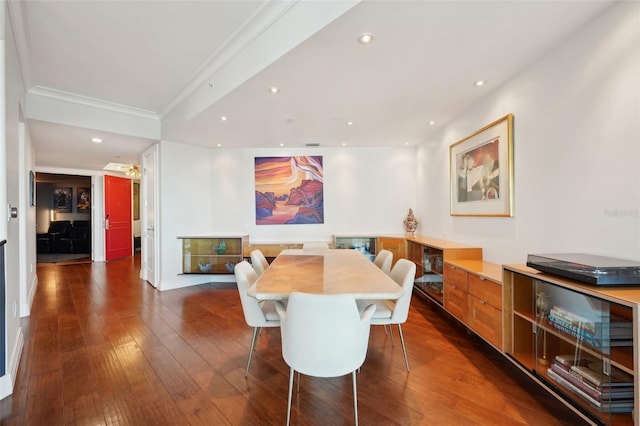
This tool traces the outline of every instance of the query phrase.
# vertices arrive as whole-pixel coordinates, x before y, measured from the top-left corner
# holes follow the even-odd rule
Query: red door
[[[131,180],[123,178],[111,176],[105,176],[105,225],[106,261],[132,256],[132,191]]]

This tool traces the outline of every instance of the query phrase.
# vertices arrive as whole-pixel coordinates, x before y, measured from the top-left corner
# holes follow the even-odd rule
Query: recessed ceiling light
[[[269,91],[274,94],[278,93],[279,92],[279,88],[275,86],[273,86],[269,88]]]
[[[359,36],[358,41],[362,44],[368,44],[372,42],[374,37],[371,33],[364,33]]]
[[[91,142],[97,143],[101,143],[104,141],[100,138],[94,137],[92,139],[91,137]]]
[[[222,116],[219,118],[223,121],[227,121],[228,117],[227,119],[227,116]]]
[[[437,123],[433,120],[432,120],[430,121],[429,122],[430,125],[434,125]]]
[[[409,146],[409,142],[405,142],[405,146]]]
[[[284,146],[284,143],[282,143],[278,144],[282,147]]]
[[[476,86],[483,86],[485,83],[485,81],[483,80],[478,80],[473,83]]]
[[[217,147],[222,147],[222,145],[223,144],[219,143],[218,142]]]
[[[353,124],[353,122],[352,121],[348,121],[346,124],[349,126],[352,126]]]
[[[346,142],[342,142],[342,146],[346,146],[348,144]]]

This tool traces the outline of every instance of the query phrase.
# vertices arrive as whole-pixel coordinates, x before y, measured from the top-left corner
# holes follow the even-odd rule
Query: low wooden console
[[[504,344],[502,330],[503,318],[502,270],[500,265],[482,260],[482,248],[423,236],[407,236],[408,256],[417,266],[414,288],[416,292],[434,302],[501,352]]]

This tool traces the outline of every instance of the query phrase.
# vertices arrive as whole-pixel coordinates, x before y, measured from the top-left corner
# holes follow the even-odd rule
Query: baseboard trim
[[[16,340],[16,343],[11,353],[9,365],[9,374],[6,374],[0,378],[0,399],[3,399],[13,393],[13,389],[16,379],[20,360],[24,344],[24,337],[22,327],[19,327]]]

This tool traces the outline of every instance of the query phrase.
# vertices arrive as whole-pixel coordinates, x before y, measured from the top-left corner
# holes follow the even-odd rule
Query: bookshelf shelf
[[[242,261],[243,257],[243,248],[246,244],[248,240],[248,235],[224,234],[212,236],[182,236],[178,237],[181,246],[182,266],[182,274],[233,274],[233,269],[236,263]]]
[[[505,303],[505,353],[517,365],[592,424],[619,425],[638,425],[638,360],[634,358],[634,350],[637,346],[638,315],[640,304],[640,290],[627,288],[601,288],[542,273],[522,265],[503,265],[503,281],[505,295],[511,295]]]

